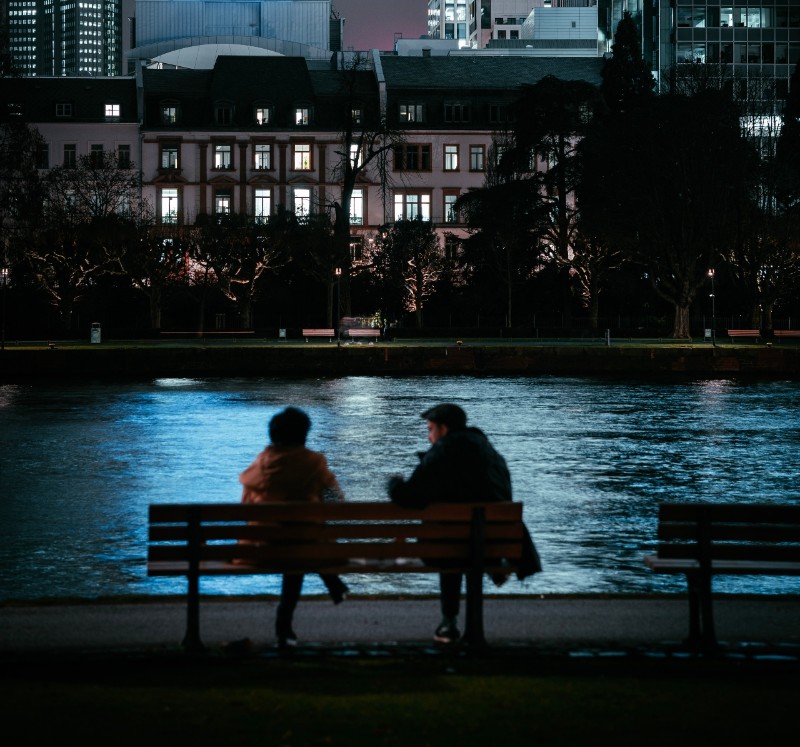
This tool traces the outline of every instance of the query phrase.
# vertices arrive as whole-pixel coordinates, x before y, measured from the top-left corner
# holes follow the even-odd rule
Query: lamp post
[[[0,285],[2,285],[2,334],[0,337],[0,350],[5,350],[6,330],[6,288],[9,282],[10,274],[10,267],[3,265],[5,266],[0,267]]]
[[[715,332],[716,328],[715,319],[715,292],[714,285],[715,271],[713,268],[708,270],[708,275],[711,280],[711,292],[710,296],[712,303],[712,323],[711,334],[712,346],[715,346]]]
[[[336,267],[334,271],[337,284],[337,303],[336,308],[337,312],[336,317],[336,321],[337,339],[339,336],[340,331],[339,329],[341,321],[341,283],[342,267]]]

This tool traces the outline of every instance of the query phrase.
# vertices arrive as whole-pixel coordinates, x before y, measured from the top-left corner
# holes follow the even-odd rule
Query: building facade
[[[109,76],[120,75],[122,71],[122,0],[86,0],[80,3],[73,0],[7,0],[8,47],[13,69],[19,74],[27,76]]]
[[[80,80],[43,79],[36,85],[24,78],[0,79],[0,91],[7,102],[3,117],[18,116],[38,127],[48,146],[40,161],[42,168],[73,164],[78,156],[111,149],[140,172],[142,193],[154,210],[156,222],[168,226],[192,226],[200,217],[240,212],[263,222],[283,208],[302,216],[329,211],[341,197],[343,110],[351,111],[357,135],[378,132],[382,118],[395,135],[389,153],[387,178],[383,179],[374,163],[363,171],[352,196],[351,223],[354,243],[368,241],[387,223],[419,217],[434,224],[444,245],[447,236],[464,235],[464,225],[452,206],[460,194],[483,185],[496,131],[505,127],[521,81],[532,83],[548,75],[600,84],[601,59],[553,59],[529,57],[405,57],[374,52],[372,63],[363,70],[321,69],[303,58],[222,56],[207,70],[153,68],[140,70],[136,76],[92,80],[85,88]],[[357,147],[348,157],[363,158]]]

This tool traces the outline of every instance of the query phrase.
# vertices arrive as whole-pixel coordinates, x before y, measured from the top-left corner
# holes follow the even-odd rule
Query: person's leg
[[[440,601],[442,614],[444,618],[455,620],[459,612],[460,602],[460,596],[463,574],[459,573],[440,573]]]
[[[434,634],[434,640],[443,643],[456,643],[460,637],[460,632],[457,627],[457,617],[459,610],[461,588],[463,575],[459,573],[440,573],[440,601],[442,613],[442,620]]]
[[[334,574],[319,574],[329,593],[335,605],[342,602],[349,591],[349,589],[339,576]]]
[[[276,616],[275,631],[280,646],[293,645],[297,638],[292,628],[293,615],[301,594],[304,575],[300,574],[284,574],[282,578],[281,594]]]

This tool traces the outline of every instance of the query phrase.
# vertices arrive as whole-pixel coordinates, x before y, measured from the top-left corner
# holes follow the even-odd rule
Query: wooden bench
[[[308,342],[308,338],[313,337],[327,337],[331,342],[336,335],[336,331],[331,328],[306,328],[302,329],[302,334],[306,342]]]
[[[376,328],[354,328],[348,330],[348,336],[352,338],[372,338],[376,339],[381,337],[381,330]]]
[[[772,331],[775,338],[800,338],[800,330],[792,330],[776,329]]]
[[[696,504],[675,503],[661,505],[659,509],[657,553],[644,558],[646,565],[656,573],[686,574],[689,596],[689,643],[704,648],[714,648],[717,643],[712,608],[712,577],[716,575],[800,575],[800,505],[743,504]]]
[[[155,504],[150,506],[147,569],[148,576],[182,576],[188,578],[187,625],[183,645],[189,651],[203,650],[199,627],[200,578],[210,576],[297,573],[436,573],[447,570],[464,572],[468,580],[464,640],[471,648],[485,645],[483,622],[483,574],[507,574],[517,569],[522,556],[523,530],[521,502],[474,504],[436,504],[423,509],[402,508],[388,501],[310,504],[284,503],[266,504]]]
[[[730,338],[745,337],[759,339],[761,335],[760,330],[754,329],[728,329],[727,333]]]

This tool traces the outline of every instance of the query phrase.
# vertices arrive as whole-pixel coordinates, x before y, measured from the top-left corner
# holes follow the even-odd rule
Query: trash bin
[[[101,343],[101,327],[100,323],[92,323],[91,327],[90,340],[91,343]]]

